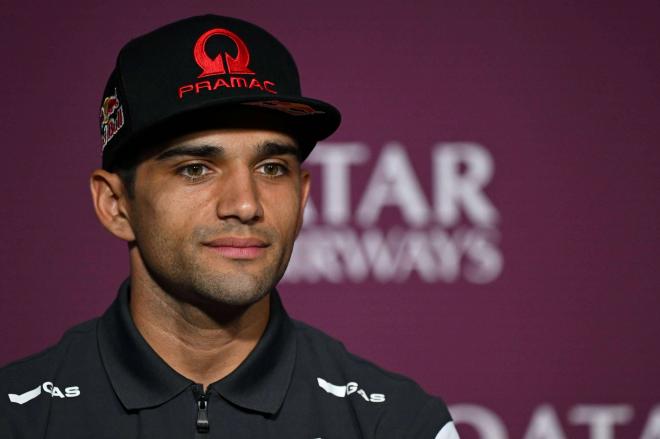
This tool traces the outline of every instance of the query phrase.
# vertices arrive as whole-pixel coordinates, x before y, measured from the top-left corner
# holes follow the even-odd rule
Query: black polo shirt
[[[449,413],[441,401],[426,394],[413,382],[401,376],[387,372],[347,352],[342,344],[310,326],[290,319],[284,310],[276,290],[271,295],[271,316],[263,337],[244,362],[228,376],[210,385],[207,390],[174,371],[152,350],[135,327],[129,311],[130,284],[126,281],[120,288],[118,297],[102,317],[81,324],[69,330],[58,344],[38,354],[0,369],[0,385],[3,401],[0,405],[0,438],[122,438],[233,438],[341,439],[356,438],[457,438]]]

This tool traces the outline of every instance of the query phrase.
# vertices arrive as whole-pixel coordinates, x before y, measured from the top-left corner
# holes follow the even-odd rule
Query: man
[[[275,288],[287,266],[309,192],[310,176],[300,165],[317,142],[334,132],[340,123],[339,112],[329,104],[301,96],[297,70],[291,55],[274,37],[254,25],[235,19],[208,15],[175,22],[128,43],[120,53],[103,95],[100,124],[103,147],[103,168],[93,172],[90,184],[95,211],[104,228],[128,243],[131,273],[120,288],[118,298],[103,316],[70,329],[55,347],[1,369],[0,378],[3,394],[0,436],[16,438],[220,438],[457,438],[456,433],[444,403],[429,396],[410,380],[387,372],[346,352],[341,344],[315,329],[287,317]]]

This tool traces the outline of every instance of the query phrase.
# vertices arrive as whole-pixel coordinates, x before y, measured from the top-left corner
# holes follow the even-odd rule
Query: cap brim
[[[297,96],[267,95],[229,97],[200,105],[161,119],[138,131],[133,132],[129,137],[120,143],[113,145],[112,149],[103,153],[103,169],[111,169],[119,157],[135,154],[144,149],[142,143],[157,144],[187,133],[216,128],[261,128],[279,130],[291,135],[297,140],[301,151],[300,157],[303,161],[310,153],[317,142],[326,138],[336,131],[341,121],[341,114],[334,106],[319,100]]]

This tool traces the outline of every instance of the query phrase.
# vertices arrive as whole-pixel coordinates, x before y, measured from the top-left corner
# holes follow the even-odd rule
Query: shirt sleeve
[[[459,439],[459,437],[451,417],[445,404],[438,399],[432,398],[422,409],[416,417],[406,436],[407,439]]]

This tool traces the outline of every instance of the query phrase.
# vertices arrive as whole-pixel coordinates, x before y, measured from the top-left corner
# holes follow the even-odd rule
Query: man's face
[[[175,139],[138,165],[136,172],[134,198],[129,201],[129,221],[136,239],[130,257],[139,259],[132,269],[141,269],[167,292],[192,300],[237,305],[251,304],[263,297],[281,279],[289,260],[295,238],[302,224],[302,215],[309,188],[309,175],[301,169],[296,155],[297,145],[292,137],[277,131],[247,129],[224,129],[199,132]]]

